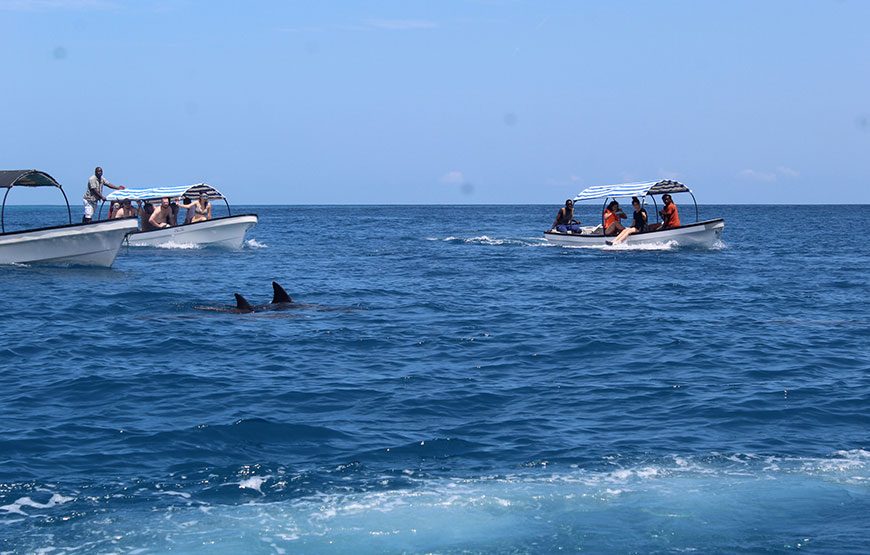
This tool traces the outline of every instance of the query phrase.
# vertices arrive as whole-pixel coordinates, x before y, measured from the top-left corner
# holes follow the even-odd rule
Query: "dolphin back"
[[[272,282],[273,290],[273,296],[271,304],[292,303],[292,299],[287,293],[281,285],[274,281]]]
[[[234,294],[236,301],[236,309],[242,311],[253,311],[253,308],[247,300],[241,295],[235,292]]]

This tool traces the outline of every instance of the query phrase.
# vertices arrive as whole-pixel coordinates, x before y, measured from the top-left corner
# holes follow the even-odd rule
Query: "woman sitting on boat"
[[[616,235],[624,230],[626,228],[621,224],[620,220],[626,218],[626,216],[619,206],[618,202],[614,200],[609,203],[603,213],[604,225],[604,235]]]
[[[573,200],[567,199],[564,207],[560,209],[552,226],[552,229],[563,233],[571,231],[571,232],[580,231],[580,222],[579,222],[573,218],[574,212]]]
[[[633,216],[633,223],[631,227],[626,228],[613,240],[612,244],[619,244],[627,239],[628,236],[635,233],[641,233],[647,230],[647,226],[648,216],[646,210],[642,207],[638,197],[632,197],[632,206],[634,211]]]
[[[190,223],[195,223],[212,219],[212,206],[205,193],[200,193],[197,201],[192,203],[187,204],[179,202],[178,207],[186,209],[193,209],[193,214]]]

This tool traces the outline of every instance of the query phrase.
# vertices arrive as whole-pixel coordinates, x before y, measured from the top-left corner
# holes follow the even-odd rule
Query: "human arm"
[[[210,220],[212,219],[212,204],[210,203],[208,204],[207,215],[207,219]]]
[[[560,208],[554,221],[551,227],[551,229],[555,229],[559,223],[562,217],[564,210],[564,208]]]
[[[115,185],[105,180],[103,180],[102,184],[112,189],[117,190],[124,190],[126,186],[119,185]]]
[[[154,210],[154,211],[148,220],[149,224],[155,227],[160,228],[170,227],[168,223],[163,222],[159,222],[157,218],[158,215],[162,214],[162,210],[163,209],[159,208]]]

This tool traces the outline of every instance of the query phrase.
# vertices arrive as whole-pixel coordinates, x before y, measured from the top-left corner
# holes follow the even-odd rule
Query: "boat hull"
[[[694,223],[677,228],[630,235],[623,244],[632,245],[647,245],[673,243],[681,246],[712,247],[720,240],[725,224],[723,218]],[[547,241],[558,245],[581,246],[604,246],[613,241],[614,236],[605,236],[598,234],[568,234],[551,231],[547,231],[543,234]]]
[[[128,239],[130,246],[137,246],[156,247],[178,245],[213,246],[237,250],[242,247],[247,230],[258,223],[258,217],[252,213],[244,215],[231,216],[151,231],[138,231],[131,234]]]
[[[12,232],[0,235],[0,264],[33,264],[67,266],[111,267],[126,235],[137,229],[137,219],[128,218],[82,224],[76,224]]]

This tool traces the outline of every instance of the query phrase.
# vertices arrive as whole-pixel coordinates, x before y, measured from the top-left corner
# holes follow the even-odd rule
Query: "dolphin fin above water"
[[[271,303],[272,304],[292,303],[293,302],[291,298],[284,289],[281,285],[274,281],[272,282],[273,292],[273,297]]]
[[[261,304],[253,305],[244,297],[238,293],[234,293],[236,304],[234,307],[224,306],[194,306],[193,309],[217,312],[244,314],[261,312],[282,311],[295,308],[299,308],[306,305],[298,305],[294,303],[292,299],[281,285],[273,281],[273,298],[269,304]]]
[[[248,301],[241,295],[235,292],[234,294],[236,301],[236,309],[240,311],[253,312],[254,310]]]

